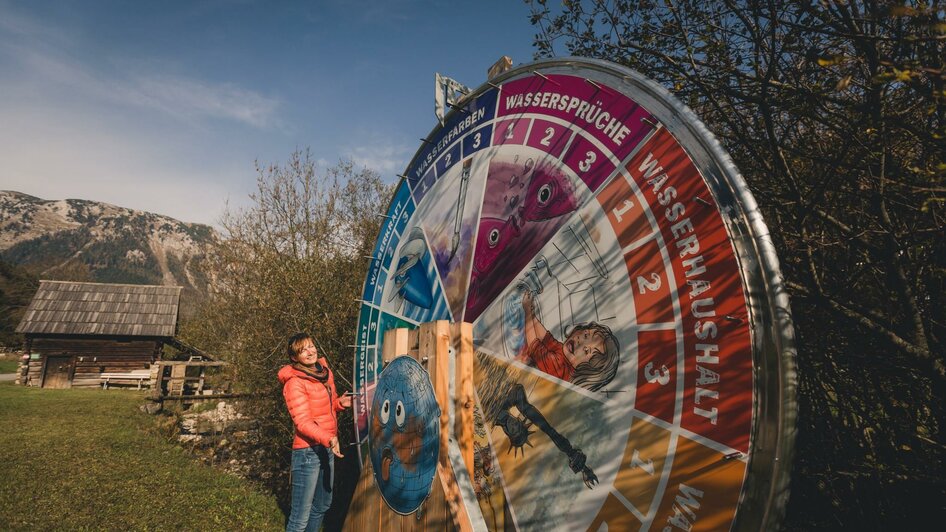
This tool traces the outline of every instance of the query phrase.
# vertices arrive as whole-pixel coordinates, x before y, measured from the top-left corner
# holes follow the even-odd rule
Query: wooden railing
[[[150,381],[152,377],[150,369],[136,370],[126,372],[102,372],[99,377],[103,389],[108,389],[109,384],[136,384],[138,390],[141,390],[143,384]]]
[[[151,378],[152,400],[161,401],[169,399],[182,398],[208,397],[221,398],[218,394],[204,395],[206,382],[206,372],[208,368],[228,366],[228,362],[216,361],[166,361],[162,360],[151,364]],[[197,376],[187,376],[187,368],[200,368]],[[188,383],[196,383],[192,388],[193,393],[186,394]],[[165,372],[165,368],[170,368],[169,372]],[[165,381],[167,392],[165,393]]]

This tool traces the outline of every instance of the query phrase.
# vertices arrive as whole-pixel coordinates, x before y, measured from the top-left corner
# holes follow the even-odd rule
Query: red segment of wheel
[[[741,452],[748,452],[752,415],[752,356],[746,297],[733,248],[714,200],[697,168],[670,132],[663,129],[650,139],[627,165],[626,170],[642,191],[653,212],[670,257],[682,318],[685,363],[683,427]],[[638,266],[638,271],[652,276],[656,265]],[[638,315],[657,312],[657,304],[647,308],[638,308]],[[635,289],[635,302],[640,290]]]

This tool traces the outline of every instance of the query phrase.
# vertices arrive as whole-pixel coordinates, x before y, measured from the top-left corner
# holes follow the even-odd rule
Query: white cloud
[[[123,90],[129,101],[154,108],[179,117],[190,117],[195,115],[232,120],[260,128],[266,128],[276,125],[276,112],[279,106],[279,101],[229,83],[215,84],[197,80],[168,76],[146,75],[134,78]]]
[[[41,83],[45,91],[66,90],[72,99],[78,96],[90,97],[111,105],[129,105],[149,109],[180,120],[190,121],[203,118],[229,120],[264,129],[278,125],[277,114],[280,104],[278,100],[238,86],[231,83],[216,83],[198,79],[157,73],[134,73],[121,77],[106,77],[84,65],[78,64],[68,59],[34,49],[17,48],[15,55],[23,67]]]
[[[82,39],[72,35],[69,30],[46,26],[41,21],[20,15],[0,2],[0,86],[29,83],[38,90],[74,101],[78,98],[92,98],[107,104],[133,106],[159,112],[179,120],[212,119],[228,120],[258,128],[270,128],[279,125],[277,116],[281,101],[227,81],[215,81],[167,72],[180,67],[174,64],[153,65],[154,57],[111,57],[122,64],[116,67],[99,57],[92,61],[81,59]]]
[[[0,35],[6,34],[15,38],[32,40],[38,43],[62,43],[69,39],[68,32],[60,28],[52,28],[32,18],[24,16],[11,9],[7,3],[0,1]]]
[[[216,224],[228,198],[237,206],[245,201],[247,189],[254,181],[253,159],[257,154],[246,148],[256,146],[258,139],[279,134],[281,101],[230,82],[219,82],[177,73],[183,66],[174,62],[154,65],[163,58],[113,57],[106,59],[83,52],[82,38],[68,28],[51,27],[42,20],[18,15],[0,0],[0,181],[0,189],[16,190],[46,199],[88,199],[171,216],[183,221]]]
[[[387,179],[403,172],[412,155],[416,150],[416,146],[398,145],[385,145],[379,144],[369,146],[358,146],[345,150],[343,157],[351,158],[358,167],[363,166],[378,172]]]
[[[68,109],[63,107],[29,107],[0,101],[0,115],[5,119],[0,125],[0,189],[15,190],[46,199],[87,199],[167,215],[183,221],[216,224],[229,195],[237,203],[244,201],[246,189],[253,181],[252,159],[248,153],[243,159],[233,154],[206,159],[194,156],[194,151],[188,149],[188,138],[167,140],[158,132],[137,131],[87,110]]]

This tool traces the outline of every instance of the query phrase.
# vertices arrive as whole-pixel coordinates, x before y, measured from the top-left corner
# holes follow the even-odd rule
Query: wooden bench
[[[144,369],[140,370],[135,370],[127,372],[104,372],[100,374],[100,379],[103,389],[108,389],[109,384],[137,384],[137,389],[141,390],[143,382],[150,381],[151,375],[150,369]]]

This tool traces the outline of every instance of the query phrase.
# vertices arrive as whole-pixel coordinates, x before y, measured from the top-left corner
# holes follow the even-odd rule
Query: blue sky
[[[323,169],[346,157],[379,172],[392,183],[436,122],[433,112],[434,75],[437,71],[473,88],[485,82],[487,68],[502,55],[510,55],[516,64],[532,61],[534,28],[529,24],[529,7],[517,0],[480,2],[381,0],[292,2],[239,0],[173,1],[0,1],[0,189],[12,189],[47,199],[83,198],[164,214],[186,221],[215,224],[226,205],[242,207],[255,185],[254,159],[262,163],[283,162],[294,149],[309,147]]]

